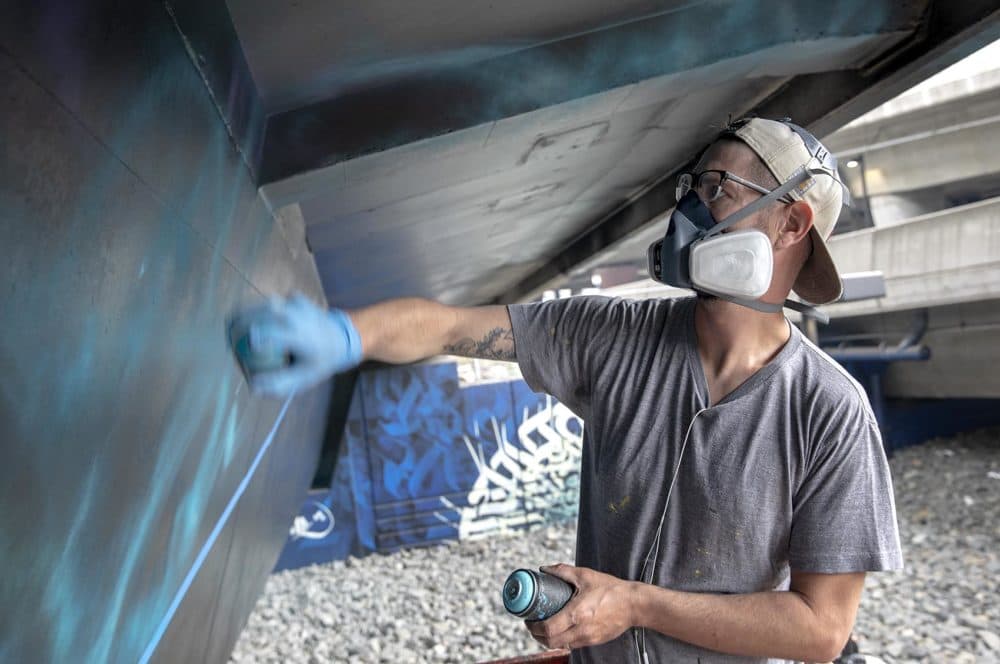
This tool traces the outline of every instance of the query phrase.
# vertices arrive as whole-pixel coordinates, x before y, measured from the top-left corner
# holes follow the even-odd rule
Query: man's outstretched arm
[[[781,658],[810,662],[827,662],[836,658],[849,638],[860,600],[865,573],[836,574],[792,573],[791,590],[729,595],[683,592],[643,583],[625,581],[589,569],[558,565],[546,570],[576,585],[579,593],[559,613],[544,622],[527,624],[533,636],[544,645],[555,648],[576,648],[608,642],[631,627],[643,627],[710,650],[736,655]]]
[[[488,359],[515,361],[516,357],[511,323],[506,306],[456,307],[418,298],[408,298],[388,301],[348,313],[361,338],[364,358],[390,363],[406,363],[418,361],[438,354],[449,354]]]
[[[391,363],[410,363],[443,353],[512,361],[516,359],[511,321],[505,306],[453,307],[418,298],[396,299],[350,312],[335,308],[327,310],[300,294],[286,299],[273,298],[264,305],[240,313],[230,324],[230,330],[250,330],[242,351],[246,356],[282,357],[293,358],[280,367],[248,371],[248,379],[254,392],[282,397],[313,386],[335,374],[352,369],[367,359]]]

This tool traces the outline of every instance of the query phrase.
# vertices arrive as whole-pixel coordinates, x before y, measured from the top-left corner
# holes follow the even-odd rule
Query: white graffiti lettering
[[[299,515],[295,517],[289,533],[292,540],[305,539],[321,540],[328,536],[335,528],[335,518],[329,507],[318,501],[309,501],[315,508],[311,517]]]
[[[481,441],[474,443],[465,435],[464,442],[479,472],[478,478],[466,498],[467,505],[460,506],[442,496],[441,500],[445,507],[458,513],[458,538],[464,539],[517,529],[559,518],[567,518],[575,515],[578,503],[579,467],[581,457],[583,422],[564,405],[547,396],[545,405],[531,416],[526,408],[517,431],[517,445],[508,440],[506,426],[491,418],[493,436],[498,448],[487,462]],[[454,526],[456,521],[436,512],[437,519]]]

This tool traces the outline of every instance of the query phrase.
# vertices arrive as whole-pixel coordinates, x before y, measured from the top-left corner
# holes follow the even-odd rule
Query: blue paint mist
[[[454,126],[437,130],[443,133],[495,121],[644,81],[763,51],[773,46],[815,40],[876,35],[890,22],[899,27],[917,17],[914,8],[883,1],[850,0],[836,3],[787,3],[764,10],[759,4],[724,0],[686,3],[670,10],[593,31],[589,43],[573,51],[515,40],[467,46],[446,51],[401,56],[388,51],[379,59],[377,46],[370,47],[363,61],[343,63],[315,75],[305,99],[313,101],[332,100],[354,92],[374,89],[413,77],[469,90],[469,104],[448,110]],[[387,127],[364,152],[376,152],[430,137],[419,128],[419,117],[404,127]],[[305,145],[314,138],[314,124],[323,122],[322,110],[315,115],[306,108],[299,108],[286,116],[289,148],[297,139]],[[336,155],[338,161],[350,159],[358,154]],[[730,109],[718,109],[718,115],[723,118]]]
[[[17,133],[4,137],[3,236],[17,239],[4,247],[4,271],[0,272],[0,310],[5,312],[5,334],[0,338],[0,409],[5,426],[3,464],[0,464],[0,547],[4,561],[17,571],[0,590],[3,661],[136,661],[160,623],[281,404],[250,404],[245,386],[224,342],[224,314],[260,294],[255,285],[269,285],[275,277],[258,267],[267,253],[279,249],[282,241],[197,74],[161,8],[155,8],[149,32],[138,37],[119,34],[80,6],[46,2],[38,9],[46,42],[31,52],[0,53],[0,71],[13,97],[1,112]],[[111,44],[97,53],[82,26],[102,26]],[[266,260],[292,262],[271,252]],[[104,88],[109,76],[115,80],[110,93]]]

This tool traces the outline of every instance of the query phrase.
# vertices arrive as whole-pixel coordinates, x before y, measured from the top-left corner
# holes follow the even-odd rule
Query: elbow
[[[833,648],[823,644],[821,647],[817,647],[812,656],[806,659],[807,662],[824,663],[834,662],[841,655],[841,648]]]
[[[850,629],[844,630],[843,628],[831,626],[825,626],[814,641],[813,651],[810,657],[807,661],[819,662],[831,662],[837,659],[841,653],[850,636]]]
[[[807,594],[799,593],[799,597],[808,608],[806,628],[803,632],[807,636],[802,640],[804,660],[810,662],[832,662],[839,657],[852,632],[856,615],[857,601],[813,601]],[[860,591],[860,583],[857,583],[857,590]]]

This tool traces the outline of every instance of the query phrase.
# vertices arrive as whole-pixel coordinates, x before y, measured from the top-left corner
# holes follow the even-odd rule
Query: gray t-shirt
[[[646,554],[652,546],[675,468],[677,478],[666,512],[655,566],[648,565],[646,580],[675,590],[712,593],[744,593],[788,589],[790,569],[808,572],[837,573],[899,569],[902,565],[891,480],[877,425],[864,391],[844,370],[791,326],[791,337],[774,359],[718,403],[708,409],[708,390],[697,351],[694,323],[695,299],[631,301],[598,297],[585,297],[509,307],[518,361],[525,379],[534,390],[551,393],[585,420],[581,474],[576,565],[639,581]],[[770,660],[719,654],[646,630],[646,647],[651,662],[744,663]],[[607,644],[573,651],[572,662],[638,662],[631,629]]]

